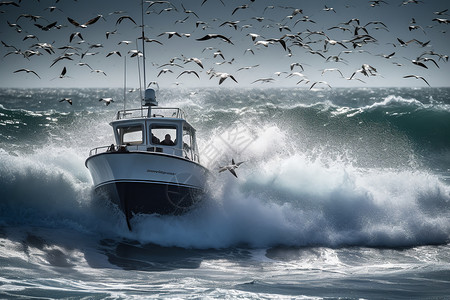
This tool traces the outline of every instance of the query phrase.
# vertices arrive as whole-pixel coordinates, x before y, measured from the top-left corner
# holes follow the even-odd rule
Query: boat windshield
[[[177,126],[168,124],[161,124],[155,123],[157,124],[152,124],[150,125],[150,129],[151,143],[154,145],[158,145],[175,146],[177,143],[177,137],[178,135],[177,130]]]
[[[137,145],[142,144],[143,142],[143,126],[140,124],[136,124],[138,125],[124,126],[118,127],[118,132],[120,139],[120,144]]]

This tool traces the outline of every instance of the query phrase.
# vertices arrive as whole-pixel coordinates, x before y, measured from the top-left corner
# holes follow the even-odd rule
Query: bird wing
[[[71,18],[69,17],[67,18],[70,23],[77,27],[80,27],[80,24]]]
[[[231,75],[229,75],[230,78],[237,83],[239,82]]]
[[[88,21],[83,25],[87,25],[85,26],[90,25],[91,25],[97,22],[101,16],[102,15],[98,15],[98,16]]]
[[[219,171],[218,172],[220,173],[225,171],[229,168],[226,166],[224,167],[220,167]]]
[[[430,85],[425,78],[420,76],[421,77],[417,77],[423,80],[429,87]]]

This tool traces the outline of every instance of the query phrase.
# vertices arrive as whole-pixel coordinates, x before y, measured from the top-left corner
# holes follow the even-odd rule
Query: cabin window
[[[130,125],[132,126],[128,126],[120,127],[118,128],[120,139],[121,144],[138,145],[143,143],[143,126],[141,125]]]
[[[177,126],[173,125],[161,124],[151,124],[150,126],[150,130],[151,144],[156,145],[160,145],[173,146],[177,144]],[[170,141],[172,141],[172,143],[169,142],[169,140],[166,140],[166,135],[170,135]]]
[[[191,128],[193,127],[184,126],[183,129],[183,146],[184,156],[192,160],[196,160],[195,155],[195,131]]]

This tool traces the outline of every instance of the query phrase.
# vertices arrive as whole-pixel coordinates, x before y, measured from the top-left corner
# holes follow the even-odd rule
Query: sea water
[[[163,89],[156,94],[161,106],[180,107],[187,113],[189,122],[196,128],[202,163],[211,170],[206,197],[201,204],[182,216],[139,215],[132,219],[133,231],[129,231],[122,213],[109,203],[94,196],[92,179],[84,163],[91,148],[113,144],[112,130],[108,123],[114,119],[117,110],[139,106],[138,93],[128,94],[124,104],[121,89],[0,89],[0,298],[49,299],[212,298],[279,299],[450,299],[450,88],[401,89],[391,88],[338,89],[323,90],[284,89]],[[232,159],[244,162],[237,170],[238,179],[228,172],[218,173],[219,167],[230,163]],[[108,106],[98,100],[102,97],[112,97],[116,101]],[[58,101],[66,97],[72,98],[73,104]]]

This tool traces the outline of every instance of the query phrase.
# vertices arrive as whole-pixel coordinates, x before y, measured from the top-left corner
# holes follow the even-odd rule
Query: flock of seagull
[[[127,56],[131,58],[143,56],[141,49],[129,49],[126,54],[122,50],[112,49],[105,51],[102,41],[110,41],[114,35],[119,35],[122,24],[127,23],[136,27],[136,40],[120,40],[117,46],[138,48],[138,40],[143,38],[146,43],[154,43],[164,47],[166,40],[172,39],[189,38],[206,45],[201,54],[204,58],[180,56],[163,63],[159,62],[151,62],[157,71],[157,78],[176,72],[176,79],[194,76],[200,79],[202,72],[210,79],[217,78],[220,86],[227,78],[238,84],[238,75],[242,72],[260,75],[258,68],[266,62],[237,68],[233,74],[221,71],[221,67],[233,65],[239,60],[241,64],[246,60],[245,56],[257,56],[257,52],[269,47],[278,48],[280,55],[308,61],[307,55],[322,58],[324,64],[349,64],[348,60],[343,58],[351,54],[368,53],[373,57],[380,57],[387,60],[395,59],[397,50],[387,54],[371,54],[371,45],[380,45],[376,31],[389,31],[389,27],[381,21],[353,18],[326,29],[311,30],[321,22],[308,16],[302,8],[277,5],[269,5],[260,10],[260,14],[244,20],[221,20],[208,17],[208,21],[200,19],[201,14],[187,8],[188,2],[177,6],[169,1],[144,1],[146,15],[175,14],[182,17],[174,22],[181,25],[188,30],[188,24],[196,24],[190,33],[171,31],[153,34],[155,38],[140,35],[138,16],[133,16],[124,11],[116,11],[103,15],[99,14],[87,21],[76,20],[57,6],[60,0],[54,0],[54,6],[42,7],[42,11],[47,17],[25,13],[14,15],[15,11],[26,5],[20,0],[14,1],[0,1],[0,15],[7,16],[6,20],[8,32],[3,32],[1,39],[4,54],[3,59],[18,55],[27,61],[43,55],[56,56],[49,67],[60,66],[64,63],[88,68],[90,72],[107,76],[105,71],[93,68],[86,62],[89,56],[102,55],[106,58]],[[399,37],[393,37],[392,50],[404,47],[416,47],[421,53],[414,58],[403,57],[418,69],[439,68],[440,62],[448,62],[448,55],[434,52],[431,41],[422,41],[418,38],[405,41]],[[448,9],[437,11],[428,11],[425,1],[415,0],[360,0],[357,5],[365,5],[374,9],[380,6],[399,6],[422,5],[424,14],[432,15],[427,30],[436,27],[444,33],[449,22],[447,18]],[[255,78],[251,83],[270,83],[282,78],[298,78],[297,84],[308,84],[310,89],[319,86],[332,88],[325,80],[311,81],[305,71],[308,63],[295,61],[288,66],[279,66],[284,70],[276,72],[267,77]],[[230,17],[235,18],[245,10],[258,11],[258,0],[241,0],[246,4],[232,5],[221,0],[198,0],[197,7],[214,5],[220,10],[229,12]],[[321,77],[332,71],[340,75],[342,79],[364,82],[359,74],[367,78],[374,76],[381,76],[377,66],[371,62],[362,64],[347,78],[338,67],[320,69]],[[94,42],[85,40],[82,36],[101,22],[111,23],[111,19],[116,23],[102,38]],[[222,45],[242,47],[242,37],[247,37],[251,47],[242,50],[244,54],[241,58],[225,59],[226,52],[218,48]],[[67,41],[49,42],[40,41],[39,34],[65,29],[70,31]],[[410,24],[405,25],[410,32],[422,31],[422,36],[427,36],[423,25],[417,23],[415,18],[411,18]],[[338,9],[324,5],[322,13],[335,19],[339,13]],[[12,72],[32,74],[40,79],[39,71],[26,68],[20,68]],[[58,76],[52,79],[69,78],[70,68],[64,65]],[[428,80],[422,76],[414,74],[406,74],[403,78],[412,78],[421,80],[430,87]],[[9,37],[14,34],[20,35],[21,46],[11,44]],[[278,21],[272,20],[275,11],[284,13],[285,17]],[[276,37],[268,38],[263,36],[264,32],[279,33]],[[107,106],[114,101],[110,98],[101,98]],[[197,69],[184,69],[190,63],[194,63]],[[296,33],[298,24],[302,25],[304,30]],[[60,101],[72,104],[71,99],[65,98]],[[346,39],[338,39],[334,36],[344,35]],[[58,17],[57,21],[49,21],[53,16]],[[405,64],[397,62],[394,64],[400,67]],[[211,62],[208,69],[205,62]],[[27,50],[22,50],[22,46],[27,46]],[[47,35],[47,39],[52,39],[51,35]]]

